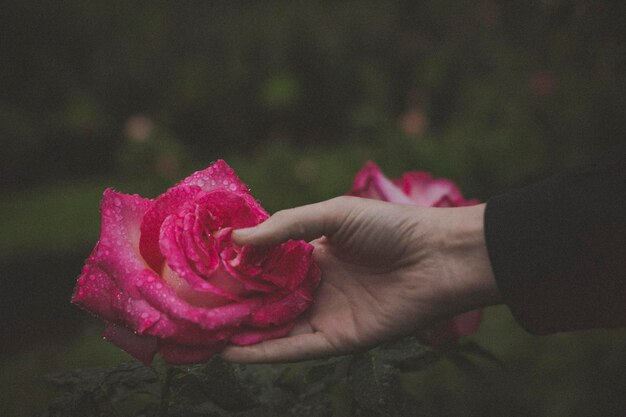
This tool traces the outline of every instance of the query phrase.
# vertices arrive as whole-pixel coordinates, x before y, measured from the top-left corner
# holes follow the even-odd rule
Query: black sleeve
[[[499,289],[518,322],[530,332],[540,334],[585,328],[626,326],[626,143],[594,163],[553,177],[525,188],[492,198],[487,203],[485,215],[485,233],[489,255]]]

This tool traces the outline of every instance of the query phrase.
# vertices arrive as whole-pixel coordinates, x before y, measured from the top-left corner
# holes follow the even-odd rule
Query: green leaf
[[[336,383],[346,375],[353,356],[343,356],[343,357],[313,362],[313,364],[305,364],[295,365],[288,368],[282,373],[276,381],[276,385],[286,390],[300,399],[314,395],[325,390],[331,385]]]
[[[219,357],[215,357],[197,371],[190,374],[196,378],[200,384],[201,390],[209,399],[222,408],[228,410],[246,410],[254,407],[258,404],[254,396],[250,390],[242,384],[241,380],[233,366]]]
[[[401,387],[398,369],[382,361],[370,353],[354,356],[349,372],[349,385],[355,404],[355,415],[359,417],[386,417],[415,416],[418,411],[418,405],[415,399]]]
[[[393,366],[403,372],[410,371],[420,371],[432,365],[438,361],[443,357],[440,352],[424,346],[418,343],[414,337],[408,337],[382,347],[376,350],[376,354],[380,360]]]
[[[460,351],[478,356],[479,357],[487,360],[501,368],[506,370],[506,364],[492,352],[488,350],[474,342],[468,342],[460,345]]]

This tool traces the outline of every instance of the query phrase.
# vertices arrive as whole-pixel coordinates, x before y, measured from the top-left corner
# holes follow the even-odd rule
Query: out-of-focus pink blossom
[[[536,95],[541,97],[548,96],[554,93],[557,87],[557,83],[556,79],[552,73],[544,70],[541,70],[534,73],[531,77],[529,81],[529,87],[532,92]]]
[[[434,178],[429,172],[417,171],[406,172],[400,179],[388,179],[374,162],[368,162],[356,175],[349,195],[401,204],[429,207],[457,207],[478,204],[478,200],[464,198],[459,188],[453,181],[443,178]],[[424,344],[434,347],[457,342],[460,337],[474,333],[477,329],[481,321],[482,314],[480,310],[475,310],[454,317],[431,328],[419,332],[417,336],[419,341]]]
[[[400,123],[402,130],[406,135],[411,136],[420,136],[425,133],[428,127],[428,118],[422,110],[418,108],[411,108],[401,115],[400,119]]]
[[[134,142],[145,142],[149,138],[152,133],[154,128],[154,124],[152,120],[146,116],[140,115],[135,115],[127,118],[124,128],[124,133],[126,137],[130,140]]]

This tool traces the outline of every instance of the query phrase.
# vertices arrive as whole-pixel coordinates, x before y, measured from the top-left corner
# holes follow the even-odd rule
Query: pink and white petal
[[[414,204],[414,202],[395,184],[385,176],[377,165],[371,161],[366,163],[364,167],[357,173],[351,190],[348,195],[385,201],[400,204]]]
[[[161,250],[167,261],[167,265],[179,277],[185,280],[192,290],[200,292],[210,293],[226,299],[240,301],[239,296],[210,283],[198,275],[191,267],[188,259],[185,253],[179,244],[180,236],[184,234],[182,220],[175,215],[171,215],[165,219],[161,228],[161,233],[159,241]]]
[[[113,279],[117,287],[134,298],[139,298],[135,285],[138,274],[148,266],[140,254],[139,247],[141,221],[145,213],[152,205],[152,201],[136,195],[126,195],[108,189],[104,191],[101,207],[101,232],[100,239],[93,253],[87,260],[87,264],[95,265]]]
[[[467,336],[475,333],[478,329],[482,320],[482,310],[474,310],[455,316],[451,320],[454,324],[456,331],[459,336]]]
[[[210,229],[215,230],[228,227],[235,228],[242,228],[254,226],[267,219],[269,216],[253,197],[248,194],[240,194],[222,189],[217,189],[210,192],[200,194],[196,199],[196,204],[200,205],[208,210],[210,214],[208,221]]]
[[[146,330],[146,334],[158,337],[160,339],[166,339],[173,343],[196,346],[212,346],[226,340],[235,332],[236,328],[232,327],[213,331],[207,331],[192,323],[179,320],[175,320],[170,318],[163,314],[161,318],[154,326]]]
[[[409,196],[413,198],[420,195],[423,191],[433,179],[432,175],[428,172],[422,171],[411,171],[403,174],[402,178],[394,180],[394,183],[398,184],[402,188],[404,193]]]
[[[278,338],[286,336],[290,332],[295,323],[291,322],[284,325],[262,329],[257,329],[241,330],[230,338],[231,343],[240,346],[255,344],[265,340]]]
[[[88,264],[83,267],[81,275],[77,282],[74,294],[71,301],[73,303],[105,320],[113,322],[117,320],[112,298],[113,293],[118,290],[112,279],[103,271],[96,266]]]
[[[313,246],[303,241],[298,241],[292,240],[282,244],[275,249],[264,269],[263,278],[279,287],[284,289],[293,290],[300,285],[307,275],[311,261]]]
[[[313,303],[313,298],[308,288],[301,287],[281,298],[278,300],[274,301],[275,296],[270,296],[266,301],[267,303],[252,313],[250,319],[245,323],[256,327],[268,327],[274,325],[282,325],[291,322],[306,310]]]
[[[189,285],[188,281],[182,278],[166,264],[162,272],[163,279],[167,284],[182,299],[191,305],[198,307],[212,308],[234,302],[231,298],[224,297],[212,292],[206,292],[198,291]],[[211,281],[212,286],[224,287],[227,292],[242,290],[236,294],[245,294],[245,289],[242,284],[225,273],[220,270],[218,275],[226,275],[224,282],[217,281]],[[210,278],[214,278],[218,273],[216,273]]]
[[[160,271],[165,257],[161,254],[159,246],[160,229],[163,222],[168,216],[178,213],[182,206],[188,202],[192,202],[201,189],[195,186],[179,187],[172,188],[154,200],[152,207],[145,214],[142,220],[141,227],[140,252],[150,267],[156,271]]]
[[[203,217],[199,212],[199,206],[196,206],[196,212],[192,215],[187,216],[185,220],[193,223],[189,227],[190,232],[183,234],[183,244],[187,257],[194,262],[193,267],[200,275],[209,276],[219,266],[220,258],[218,254],[215,240],[211,235],[210,231],[204,225]]]
[[[250,245],[239,247],[230,244],[221,254],[221,258],[242,273],[246,275],[255,277],[260,275],[263,270],[263,266],[272,252],[272,248],[261,248]]]
[[[403,184],[403,191],[413,200],[416,205],[428,207],[435,206],[437,202],[445,196],[452,200],[462,199],[462,195],[457,185],[452,181],[444,178],[438,179],[433,179],[429,173],[423,172],[409,172],[404,174],[402,178]]]
[[[211,191],[220,188],[234,192],[243,193],[249,193],[249,189],[237,176],[232,168],[223,160],[218,160],[207,168],[203,170],[195,172],[180,182],[177,186],[196,186],[200,188],[204,191]]]
[[[311,262],[305,281],[302,283],[301,288],[307,290],[311,296],[318,286],[321,280],[321,271],[319,267],[315,262]]]
[[[144,336],[136,334],[130,329],[108,322],[103,333],[103,337],[115,345],[128,353],[147,366],[151,364],[157,351],[157,338],[149,336]]]
[[[149,270],[144,270],[140,278],[141,284],[138,288],[141,296],[160,312],[165,313],[171,318],[195,323],[203,329],[211,331],[233,326],[237,326],[247,319],[254,310],[258,309],[262,301],[258,298],[251,298],[239,303],[233,303],[218,307],[212,308],[195,307],[182,299],[168,285],[164,285],[158,276]]]
[[[232,246],[228,246],[220,254],[223,262],[223,266],[230,276],[238,280],[243,286],[246,291],[270,292],[276,289],[274,285],[267,282],[263,282],[258,277],[262,271],[261,267],[255,264],[257,256],[256,252],[260,252],[251,246],[244,246],[238,253]],[[251,265],[246,265],[245,257],[252,258]],[[253,255],[245,255],[251,253]]]
[[[159,344],[159,353],[163,358],[166,363],[173,365],[181,365],[201,363],[205,362],[217,353],[223,349],[226,344],[225,342],[221,342],[209,347],[199,347],[182,345],[165,341],[161,341]]]
[[[137,333],[142,334],[148,329],[155,325],[161,319],[161,313],[144,300],[133,298],[114,288],[112,295],[112,304],[119,322]]]
[[[456,343],[463,336],[467,336],[475,333],[481,323],[482,315],[482,310],[475,310],[461,314],[427,329],[422,330],[415,335],[419,342],[430,347],[438,347]]]
[[[443,196],[440,200],[433,204],[433,207],[459,207],[475,205],[480,203],[480,201],[476,199],[470,199],[466,200],[462,198],[452,199],[447,196]]]

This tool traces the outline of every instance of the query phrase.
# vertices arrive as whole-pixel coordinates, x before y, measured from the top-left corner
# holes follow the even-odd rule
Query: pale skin
[[[453,208],[429,208],[401,205],[354,197],[339,197],[331,200],[278,212],[257,227],[235,231],[232,237],[236,244],[274,245],[289,239],[311,240],[315,248],[313,255],[322,272],[322,280],[315,294],[315,304],[298,321],[288,337],[266,341],[247,347],[227,347],[221,356],[228,361],[244,363],[291,362],[344,354],[363,350],[431,326],[458,313],[498,303],[500,298],[488,257],[484,236],[483,222],[485,205]]]

